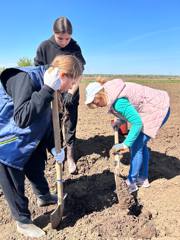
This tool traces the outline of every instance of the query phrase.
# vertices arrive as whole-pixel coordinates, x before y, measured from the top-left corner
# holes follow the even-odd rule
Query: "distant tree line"
[[[25,57],[21,58],[20,58],[17,63],[17,66],[22,67],[29,66],[33,66],[34,65],[32,59]],[[7,67],[0,67],[0,72],[1,72]]]
[[[28,66],[33,66],[33,61],[30,59],[26,57],[22,57],[24,58],[20,58],[17,63],[17,65],[21,67]]]

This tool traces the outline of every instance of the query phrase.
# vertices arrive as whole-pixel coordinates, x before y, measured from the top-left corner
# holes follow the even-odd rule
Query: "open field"
[[[101,74],[87,75],[88,74],[84,75],[83,82],[87,82],[94,81],[94,79],[100,78],[109,79],[121,78],[125,80],[125,81],[136,82],[141,84],[152,83],[180,83],[180,76],[174,76],[156,75],[113,75]]]
[[[84,104],[84,91],[86,84],[94,79],[94,76],[84,78],[80,86],[81,96],[79,108],[79,118],[77,130],[77,143],[76,154],[78,170],[78,174],[74,176],[68,176],[66,163],[64,172],[65,184],[65,190],[68,194],[65,211],[65,215],[61,224],[58,230],[52,230],[49,221],[49,213],[55,206],[44,207],[40,209],[37,206],[35,197],[28,182],[26,188],[27,194],[30,198],[29,206],[36,223],[46,231],[47,235],[42,240],[110,240],[150,239],[165,240],[180,240],[180,149],[179,145],[180,141],[180,78],[146,78],[138,79],[124,76],[124,79],[129,80],[137,81],[155,88],[167,90],[171,99],[171,115],[165,126],[161,129],[157,138],[150,141],[151,156],[150,165],[149,178],[151,185],[150,189],[140,188],[138,192],[138,201],[141,206],[141,211],[135,215],[127,215],[127,213],[119,208],[117,198],[113,170],[114,169],[113,160],[109,155],[109,151],[113,144],[113,132],[110,123],[112,116],[106,114],[106,109],[99,109],[89,110]],[[25,238],[16,232],[15,225],[11,218],[5,201],[3,195],[0,198],[0,239],[7,240],[24,240]],[[50,158],[46,168],[46,175],[52,190],[55,186],[55,171],[52,158]],[[125,177],[129,168],[129,157],[128,155],[123,158],[122,166]]]

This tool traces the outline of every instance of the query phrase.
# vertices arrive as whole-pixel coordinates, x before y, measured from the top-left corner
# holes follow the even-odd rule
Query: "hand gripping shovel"
[[[62,219],[64,207],[64,201],[65,197],[63,195],[63,188],[62,169],[62,164],[56,161],[56,174],[57,186],[58,204],[57,208],[51,213],[50,218],[51,225],[53,229],[57,228],[60,223]],[[59,117],[58,104],[58,99],[57,90],[54,94],[54,98],[52,102],[52,112],[53,126],[54,132],[55,148],[57,153],[59,153],[61,150],[61,146],[60,127]]]

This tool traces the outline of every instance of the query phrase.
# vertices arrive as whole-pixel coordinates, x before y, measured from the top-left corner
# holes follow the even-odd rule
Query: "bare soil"
[[[35,223],[46,231],[46,236],[40,239],[49,240],[106,240],[147,239],[170,240],[176,240],[180,239],[180,149],[179,145],[180,141],[180,84],[175,83],[169,84],[163,83],[154,84],[149,84],[154,87],[167,90],[171,98],[171,115],[167,123],[160,131],[156,139],[150,141],[151,157],[150,163],[149,178],[151,184],[151,188],[140,188],[137,194],[133,196],[128,194],[124,180],[126,178],[129,168],[129,156],[127,153],[121,161],[120,170],[120,175],[117,176],[117,183],[115,183],[115,177],[114,173],[115,169],[113,156],[108,155],[114,141],[113,133],[110,122],[113,117],[105,113],[107,109],[89,110],[84,104],[84,92],[85,84],[81,83],[81,99],[79,109],[79,118],[77,130],[77,140],[76,155],[78,171],[77,175],[69,176],[66,163],[64,167],[64,190],[68,195],[65,202],[64,216],[61,224],[57,230],[53,230],[49,221],[49,215],[56,206],[51,206],[42,208],[38,208],[35,197],[28,181],[26,183],[26,192],[29,197],[29,207]],[[16,226],[10,215],[10,213],[3,195],[0,195],[0,239],[7,240],[23,240],[27,238],[16,232]],[[46,168],[46,174],[51,190],[55,190],[55,174],[54,161],[50,156]]]

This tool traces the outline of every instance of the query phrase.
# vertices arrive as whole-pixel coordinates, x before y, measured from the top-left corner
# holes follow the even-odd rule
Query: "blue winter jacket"
[[[50,106],[44,110],[44,111],[32,124],[25,128],[18,127],[13,118],[14,105],[11,97],[10,97],[0,82],[0,162],[11,167],[18,168],[16,169],[22,170],[25,165],[29,159],[32,153],[36,148],[46,132],[50,126],[51,122],[51,110]],[[39,91],[44,84],[43,81],[43,77],[45,70],[45,66],[40,66],[38,67],[31,67],[17,68],[22,71],[27,72],[33,81],[36,91]]]

